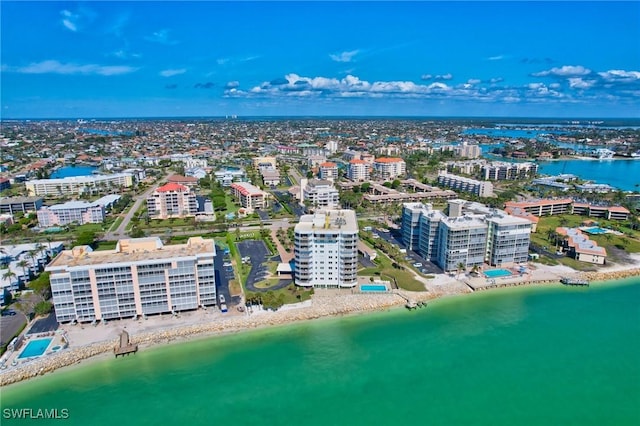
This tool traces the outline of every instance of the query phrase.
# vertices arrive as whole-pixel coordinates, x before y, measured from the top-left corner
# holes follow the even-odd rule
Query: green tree
[[[34,311],[36,315],[45,315],[49,314],[52,310],[53,309],[53,305],[51,302],[47,301],[40,301],[35,305],[34,310]]]
[[[22,259],[17,264],[17,266],[22,268],[23,270],[23,274],[25,278],[25,280],[28,280],[30,276],[30,274],[31,273],[27,272],[28,263],[26,260]]]
[[[82,232],[78,234],[76,241],[76,245],[88,245],[90,246],[94,244],[96,239],[96,235],[95,232],[91,231],[82,231]]]

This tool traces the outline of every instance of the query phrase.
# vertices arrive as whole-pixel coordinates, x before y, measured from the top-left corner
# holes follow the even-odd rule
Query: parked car
[[[219,297],[220,303],[222,304],[226,303],[226,301],[224,295],[220,294]]]
[[[417,268],[421,268],[423,266],[422,263],[417,262],[412,265]]]

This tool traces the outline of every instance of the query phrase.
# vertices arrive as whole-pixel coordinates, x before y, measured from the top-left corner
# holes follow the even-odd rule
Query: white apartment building
[[[415,251],[426,259],[435,262],[446,271],[457,271],[459,263],[467,267],[479,266],[485,263],[494,266],[509,266],[527,261],[532,224],[528,219],[511,216],[501,210],[490,208],[481,204],[459,200],[450,200],[448,216],[441,211],[433,210],[432,205],[419,203],[407,203],[403,204],[401,233],[404,244],[411,250]]]
[[[216,294],[214,260],[216,254],[214,240],[191,236],[186,244],[164,246],[158,237],[120,240],[114,250],[94,251],[88,246],[80,246],[61,252],[45,269],[50,272],[51,287],[57,320],[61,322],[89,322],[97,320],[126,319],[138,316],[183,311],[216,304]]]
[[[484,180],[514,180],[525,179],[536,175],[538,168],[537,164],[530,162],[519,163],[499,162],[490,162],[482,165],[480,172]]]
[[[391,180],[400,177],[404,176],[406,173],[406,165],[405,161],[400,158],[383,157],[375,159],[373,166],[376,173],[376,178],[384,180]]]
[[[250,212],[257,208],[263,208],[267,207],[268,193],[247,182],[237,182],[230,185],[230,187],[233,195],[239,203],[239,204]]]
[[[355,159],[350,160],[347,171],[347,178],[353,181],[358,182],[370,181],[370,172],[371,168],[370,164],[363,160]]]
[[[148,214],[150,218],[165,219],[165,218],[178,217],[195,216],[198,210],[198,205],[195,193],[190,190],[187,186],[176,183],[169,183],[156,189],[147,199],[147,204]]]
[[[325,162],[319,165],[319,178],[323,180],[334,180],[338,178],[338,167],[336,163],[330,162]]]
[[[33,180],[25,182],[26,188],[30,196],[47,196],[74,195],[94,192],[94,191],[114,189],[121,187],[127,188],[133,186],[133,175],[129,173],[118,173],[120,174],[83,176],[78,176],[56,179],[43,179]]]
[[[488,197],[493,196],[493,184],[490,182],[481,181],[451,174],[445,171],[440,171],[438,175],[438,184],[448,187],[461,192],[468,192],[481,197]]]
[[[334,209],[339,208],[340,204],[339,199],[339,191],[334,187],[332,182],[327,180],[306,179],[302,179],[300,183],[300,204],[305,206],[308,202],[309,206],[315,209]]]
[[[264,185],[267,186],[276,186],[281,182],[280,176],[280,172],[276,168],[270,167],[261,167],[260,171]]]
[[[466,142],[464,142],[460,145],[455,147],[456,154],[460,157],[466,158],[473,159],[477,158],[481,156],[481,149],[479,145],[475,144],[469,144]]]
[[[121,197],[118,195],[108,195],[93,202],[81,201],[71,201],[46,207],[42,207],[37,211],[37,215],[40,228],[46,228],[58,225],[67,225],[73,223],[80,225],[88,223],[103,223],[105,216],[105,211],[115,202]]]
[[[228,187],[234,182],[242,181],[246,179],[246,172],[241,169],[232,169],[226,168],[221,170],[214,172],[215,179],[224,187]]]
[[[295,239],[294,250],[294,281],[297,286],[327,288],[354,287],[357,283],[358,245],[358,227],[355,212],[351,210],[324,210],[311,215],[302,215],[294,231]]]

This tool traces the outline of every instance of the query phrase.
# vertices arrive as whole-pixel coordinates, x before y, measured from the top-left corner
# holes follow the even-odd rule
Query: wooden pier
[[[564,278],[561,278],[560,282],[565,285],[576,286],[589,286],[589,282],[588,281],[584,279],[572,278],[568,278],[562,277]]]
[[[120,338],[119,347],[115,347],[114,350],[115,357],[127,355],[131,353],[136,353],[138,349],[138,344],[131,344],[129,339],[129,335],[124,329],[120,334]]]

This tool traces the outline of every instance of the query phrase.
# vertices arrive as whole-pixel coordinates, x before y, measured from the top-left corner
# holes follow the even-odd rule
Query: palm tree
[[[25,279],[25,281],[29,279],[30,275],[30,272],[27,272],[27,268],[29,265],[27,261],[23,259],[17,263],[17,266],[22,268]]]
[[[18,277],[17,276],[11,269],[7,269],[5,273],[3,274],[2,278],[10,282],[11,284],[11,279],[14,278]]]
[[[461,271],[465,271],[466,270],[466,266],[465,263],[461,262],[460,261],[457,265],[457,276],[456,278],[457,280]]]
[[[37,250],[33,249],[27,252],[27,254],[31,260],[32,262],[33,267],[37,270],[39,270],[39,265],[36,261],[36,256]]]

